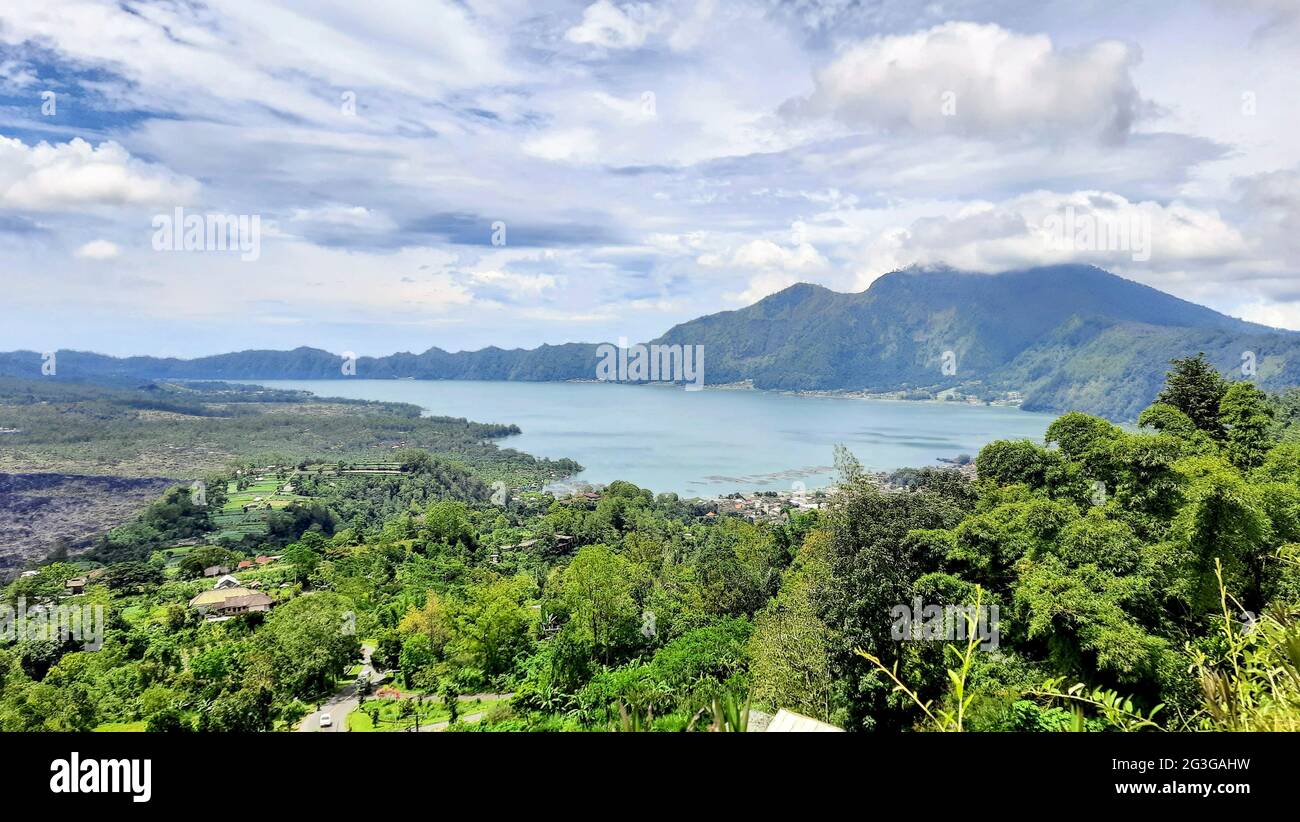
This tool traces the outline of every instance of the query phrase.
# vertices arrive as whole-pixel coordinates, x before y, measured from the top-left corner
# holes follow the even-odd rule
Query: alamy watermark
[[[604,382],[652,382],[685,383],[687,391],[702,390],[704,383],[704,345],[637,344],[629,346],[626,338],[620,338],[617,346],[607,343],[597,346],[596,380]]]
[[[1151,256],[1151,219],[1146,213],[1102,215],[1089,211],[1078,213],[1073,205],[1066,207],[1062,214],[1049,214],[1042,223],[1051,249],[1059,251],[1129,251],[1134,262],[1147,262]]]
[[[156,214],[150,223],[155,230],[152,239],[152,246],[155,251],[239,251],[241,260],[245,262],[256,261],[260,256],[261,215],[188,213],[178,205],[171,214]]]
[[[104,636],[104,606],[100,604],[69,605],[65,604],[50,605],[40,604],[28,607],[26,597],[18,597],[16,607],[7,603],[0,603],[0,639],[15,642],[45,640],[67,641],[74,640],[81,643],[84,651],[97,651],[102,648]]]
[[[72,751],[67,758],[56,758],[51,762],[49,788],[54,794],[97,793],[117,793],[130,795],[135,803],[150,802],[152,759],[110,759],[82,758],[80,752]]]
[[[980,640],[979,648],[986,651],[996,649],[1000,643],[999,610],[998,605],[952,605],[924,604],[919,596],[910,604],[900,604],[891,608],[891,638],[896,641],[967,641],[971,639]]]

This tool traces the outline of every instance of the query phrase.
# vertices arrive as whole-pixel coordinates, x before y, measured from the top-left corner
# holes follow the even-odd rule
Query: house
[[[573,546],[575,541],[574,537],[570,535],[559,534],[555,534],[554,539],[554,547],[561,550],[569,548]]]
[[[243,560],[238,563],[236,570],[241,571],[253,568],[254,566],[254,562],[250,560]]]
[[[254,560],[256,564],[260,566],[264,566],[273,563],[275,560],[275,558],[264,555],[259,555]]]
[[[65,591],[71,595],[77,595],[83,593],[88,578],[84,577],[76,577],[68,579],[65,583]]]
[[[38,571],[34,570],[28,570],[22,572],[19,577],[23,578],[34,577],[38,575]]]
[[[218,617],[228,617],[250,612],[265,612],[270,610],[276,602],[273,598],[263,593],[251,591],[245,594],[228,597],[215,606],[212,610]]]
[[[230,573],[230,569],[225,566],[211,566],[203,569],[203,576],[208,578],[226,575]]]
[[[189,606],[203,614],[210,620],[226,618],[244,613],[269,611],[275,605],[275,600],[270,596],[241,586],[235,578],[227,575],[222,577],[213,589],[198,594],[189,601]]]

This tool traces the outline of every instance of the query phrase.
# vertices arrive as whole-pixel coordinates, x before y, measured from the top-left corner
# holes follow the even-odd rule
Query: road
[[[347,716],[359,706],[360,701],[357,695],[357,685],[353,682],[345,686],[321,706],[320,710],[307,715],[298,726],[297,731],[302,732],[345,732],[347,728]],[[331,717],[332,723],[330,727],[320,728],[320,717],[327,712]]]
[[[347,732],[347,716],[359,707],[360,699],[357,690],[356,680],[363,676],[369,677],[372,682],[377,679],[370,662],[371,647],[362,646],[363,667],[358,677],[342,687],[316,711],[309,714],[302,720],[297,728],[297,732]],[[320,719],[323,714],[330,714],[332,722],[331,727],[320,728]]]

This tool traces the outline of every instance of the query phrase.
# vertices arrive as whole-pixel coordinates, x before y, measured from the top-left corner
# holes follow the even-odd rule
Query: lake
[[[320,396],[404,402],[419,406],[431,414],[518,425],[523,433],[497,442],[540,457],[575,459],[586,469],[573,479],[597,484],[622,479],[652,490],[699,497],[749,490],[791,490],[797,481],[810,490],[833,482],[833,446],[845,444],[870,471],[939,465],[937,459],[977,454],[982,445],[1000,438],[1031,438],[1039,442],[1055,415],[965,404],[803,396],[759,391],[714,389],[688,392],[679,387],[598,383],[382,380],[259,380],[261,385],[310,391]]]

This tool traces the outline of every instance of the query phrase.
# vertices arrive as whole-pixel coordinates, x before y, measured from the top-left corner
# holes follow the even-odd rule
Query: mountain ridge
[[[749,382],[759,389],[874,392],[958,390],[986,398],[1019,390],[1025,409],[1059,412],[1078,410],[1116,419],[1133,419],[1156,392],[1170,359],[1203,351],[1224,373],[1239,374],[1248,353],[1254,360],[1257,382],[1271,389],[1300,384],[1300,334],[1234,318],[1092,266],[1062,265],[984,274],[941,267],[904,269],[881,276],[862,292],[839,292],[811,283],[797,283],[745,307],[709,314],[675,325],[649,343],[704,345],[706,384]],[[58,376],[76,379],[343,379],[340,355],[301,345],[289,351],[253,349],[190,359],[139,356],[119,358],[88,352],[58,352]],[[594,380],[599,343],[567,343],[535,347],[451,352],[438,348],[356,359],[356,377],[535,381]],[[21,351],[0,354],[0,375],[27,376],[40,373],[40,354]]]

